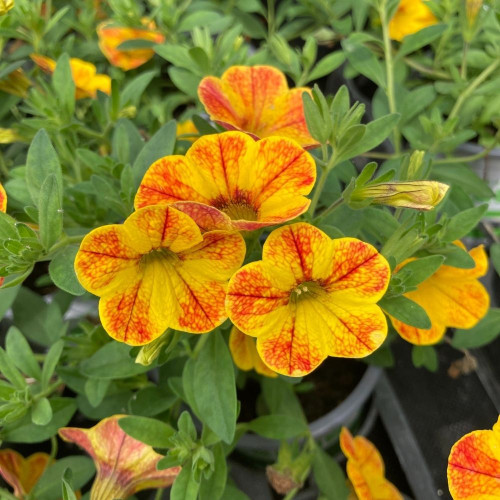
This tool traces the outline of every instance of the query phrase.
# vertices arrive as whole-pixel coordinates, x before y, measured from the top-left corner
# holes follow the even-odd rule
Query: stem
[[[345,200],[342,198],[340,198],[335,201],[320,214],[317,219],[322,219],[344,203]]]
[[[163,495],[164,489],[162,488],[160,489],[158,489],[155,495],[154,500],[161,500]]]
[[[465,80],[467,79],[467,57],[469,46],[468,42],[465,42],[463,47],[462,58],[460,74],[462,79]]]
[[[50,458],[51,460],[55,460],[57,455],[58,448],[58,444],[56,436],[55,435],[50,438],[51,443],[51,449]]]
[[[482,158],[486,156],[495,148],[496,143],[495,141],[494,145],[486,149],[479,153],[473,155],[460,157],[444,158],[435,159],[433,164],[463,163],[462,162],[468,163]]]
[[[489,75],[495,71],[500,64],[500,59],[497,59],[478,75],[464,91],[460,95],[457,100],[448,117],[448,120],[454,119],[458,114],[462,106],[466,100],[477,88],[482,83],[487,79]]]
[[[434,70],[415,61],[408,57],[402,58],[406,64],[416,70],[424,74],[435,77],[439,79],[450,80],[452,79],[450,75],[444,72],[438,70]]]
[[[374,151],[368,151],[370,152],[363,153],[359,156],[367,158],[382,159],[395,159],[400,157],[404,152],[397,154],[390,153],[386,153]]]
[[[273,34],[275,30],[275,9],[274,0],[268,0],[267,5],[268,3],[268,20],[267,18],[268,26],[268,37],[270,38]]]
[[[54,253],[60,249],[70,244],[75,243],[80,243],[82,239],[83,239],[85,235],[78,235],[76,236],[67,236],[63,237],[60,241],[54,244],[50,249],[48,253],[48,255],[50,255]]]
[[[321,194],[324,188],[328,176],[329,170],[325,167],[321,167],[321,174],[316,186],[310,206],[308,211],[313,217]]]

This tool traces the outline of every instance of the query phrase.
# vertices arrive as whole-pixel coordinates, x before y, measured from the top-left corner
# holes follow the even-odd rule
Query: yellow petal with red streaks
[[[438,322],[430,316],[428,315],[432,325],[430,329],[421,329],[404,323],[391,316],[390,315],[391,323],[400,336],[410,343],[417,345],[432,345],[438,343],[443,337],[446,330],[446,326]]]
[[[484,248],[484,245],[480,245],[469,250],[469,254],[473,259],[475,263],[475,267],[471,269],[463,269],[445,265],[441,266],[438,271],[440,279],[449,279],[454,280],[476,278],[484,276],[488,270],[488,257]],[[454,243],[460,246],[465,250],[465,248],[461,242],[456,242]]]
[[[198,95],[201,102],[203,104],[211,119],[225,126],[226,122],[228,125],[240,123],[240,115],[243,111],[243,107],[237,95],[230,94],[226,95],[223,83],[220,78],[209,76],[202,79],[198,88]],[[231,97],[234,102],[234,106],[230,99]]]
[[[162,456],[155,452],[152,447],[138,441],[127,435],[118,425],[118,421],[124,415],[115,415],[102,420],[90,429],[66,427],[59,430],[59,435],[63,440],[75,443],[86,451],[94,461],[97,471],[96,478],[92,486],[91,498],[126,498],[141,490],[152,488],[164,488],[170,486],[180,471],[180,466],[162,470],[157,470],[156,466]]]
[[[29,494],[45,470],[51,459],[48,454],[41,452],[35,453],[25,458],[16,451],[11,449],[0,450],[0,474],[3,478],[14,490],[14,495],[19,498],[24,498],[25,495]]]
[[[341,238],[333,240],[334,258],[329,275],[325,283],[325,287],[336,296],[337,300],[345,299],[373,303],[381,299],[387,290],[390,278],[390,266],[384,257],[371,245],[355,238]]]
[[[99,296],[118,286],[139,271],[139,260],[141,255],[135,248],[126,230],[120,225],[109,225],[95,229],[85,236],[75,259],[75,270],[79,281],[87,291]],[[119,277],[124,273],[125,277]]]
[[[190,216],[196,223],[202,232],[214,230],[234,230],[232,221],[226,214],[211,206],[201,203],[189,201],[179,201],[172,204],[172,206]]]
[[[7,208],[7,195],[3,186],[0,183],[0,211],[5,213]]]
[[[500,498],[500,434],[497,423],[492,431],[488,430],[482,430],[474,431],[464,436],[452,447],[448,461],[448,484],[453,500],[491,500]]]

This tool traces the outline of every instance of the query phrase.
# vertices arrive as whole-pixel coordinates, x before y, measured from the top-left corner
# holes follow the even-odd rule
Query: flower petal
[[[0,211],[5,213],[7,208],[7,195],[4,188],[3,187],[1,183],[0,185]]]
[[[407,341],[415,345],[432,345],[438,343],[443,337],[447,327],[434,319],[428,314],[430,320],[432,325],[430,329],[421,329],[404,323],[391,316],[390,317],[393,326],[400,336]]]
[[[233,224],[230,218],[226,214],[211,206],[196,202],[186,201],[179,201],[172,204],[172,206],[190,216],[196,223],[203,233],[204,232],[214,230],[233,230]]]
[[[454,500],[491,500],[500,498],[500,431],[498,422],[492,430],[484,430],[474,431],[464,436],[452,447],[448,461],[448,468],[447,472],[449,489]]]
[[[487,273],[489,264],[487,255],[483,245],[478,246],[473,248],[468,252],[475,262],[475,267],[471,269],[465,269],[444,265],[440,267],[438,271],[440,279],[449,279],[453,280],[462,279],[478,278],[483,276]],[[466,250],[465,246],[460,241],[456,241],[455,244],[465,250]]]

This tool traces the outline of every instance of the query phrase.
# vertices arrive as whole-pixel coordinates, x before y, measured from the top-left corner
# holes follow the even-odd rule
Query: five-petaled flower
[[[297,223],[276,229],[270,234],[263,247],[262,260],[247,264],[234,274],[229,283],[226,306],[231,321],[246,334],[257,337],[257,349],[266,366],[279,373],[290,376],[301,376],[311,372],[328,356],[358,358],[367,356],[382,344],[387,334],[387,324],[384,314],[376,302],[381,299],[387,288],[390,276],[390,268],[384,257],[371,245],[354,238],[331,239],[317,228],[306,223]]]
[[[375,446],[368,440],[361,436],[353,437],[347,428],[343,427],[340,436],[340,445],[343,452],[347,459],[347,474],[355,491],[357,500],[403,500],[402,496],[394,485],[385,478],[385,466],[383,460]]]
[[[317,147],[317,143],[311,136],[307,127],[303,109],[302,94],[311,90],[305,87],[289,89],[285,75],[276,68],[269,66],[233,66],[224,72],[221,78],[210,76],[203,78],[198,89],[199,98],[209,115],[211,119],[227,129],[244,131],[257,138],[273,136],[287,137],[295,140],[304,147]]]
[[[438,21],[430,9],[423,0],[401,0],[397,9],[389,24],[389,31],[390,37],[394,40],[401,41],[405,36],[413,34],[429,26],[436,24]]]
[[[139,208],[149,205],[175,203],[175,207],[189,214],[202,229],[223,228],[245,230],[252,230],[290,220],[305,212],[311,201],[305,197],[311,190],[315,182],[316,170],[314,159],[294,141],[286,138],[273,137],[256,141],[243,133],[234,131],[200,137],[183,156],[175,155],[162,158],[154,163],[145,174],[135,198],[135,207]]]
[[[95,98],[98,90],[109,95],[111,91],[111,79],[108,75],[102,74],[98,74],[95,65],[77,58],[70,58],[70,64],[72,76],[76,88],[75,93],[76,99],[87,98]],[[56,67],[56,61],[48,57],[37,54],[33,54],[29,57],[44,71],[52,75]]]
[[[235,364],[240,370],[247,371],[254,369],[258,373],[265,376],[273,378],[277,377],[279,375],[267,367],[260,358],[255,345],[255,339],[241,332],[237,327],[233,326],[230,333],[229,342],[229,346],[232,357]]]
[[[91,489],[90,500],[125,499],[139,491],[151,488],[164,488],[171,485],[180,471],[181,467],[174,467],[163,470],[157,470],[156,466],[162,456],[155,452],[153,448],[129,436],[119,427],[118,422],[125,415],[115,415],[104,419],[90,429],[66,427],[59,430],[59,435],[66,441],[75,443],[86,451],[95,462],[97,474]]]
[[[490,299],[485,287],[476,279],[486,274],[488,266],[488,260],[484,247],[480,245],[469,252],[475,263],[475,267],[471,269],[462,269],[446,265],[442,265],[434,274],[418,285],[416,290],[406,293],[405,296],[423,307],[431,322],[431,329],[422,329],[411,326],[391,317],[392,324],[398,333],[407,341],[417,345],[427,345],[434,344],[440,341],[448,327],[467,329],[474,327],[486,314],[489,308]],[[399,266],[398,270],[414,259],[408,259]],[[454,243],[464,249],[464,245],[459,241]]]
[[[99,46],[102,52],[111,64],[120,68],[126,71],[137,68],[150,60],[154,55],[154,50],[150,47],[130,49],[123,50],[118,48],[123,42],[134,40],[141,40],[155,44],[162,43],[165,39],[164,35],[156,30],[155,23],[147,19],[143,19],[144,27],[136,28],[115,25],[112,21],[105,21],[97,27],[97,33],[99,40]]]
[[[41,452],[35,453],[25,458],[16,451],[11,449],[5,449],[0,451],[0,474],[3,478],[14,490],[14,494],[16,498],[22,499],[29,494],[40,478],[51,460],[48,454]]]
[[[192,333],[202,333],[210,331],[226,320],[224,304],[227,280],[240,266],[245,256],[245,243],[239,233],[216,230],[202,235],[199,228],[189,216],[169,206],[147,206],[135,212],[122,224],[104,226],[91,231],[83,240],[75,260],[75,270],[82,285],[90,292],[100,296],[99,313],[104,328],[113,338],[131,345],[144,345],[159,337],[168,327]]]

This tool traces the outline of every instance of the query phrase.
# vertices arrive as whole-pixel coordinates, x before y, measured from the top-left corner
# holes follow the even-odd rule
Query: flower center
[[[316,297],[324,291],[322,287],[318,282],[313,281],[309,281],[298,284],[291,292],[290,295],[290,299],[292,302],[296,302]]]
[[[159,260],[166,260],[173,264],[180,258],[175,253],[170,250],[166,248],[161,247],[152,250],[148,253],[143,255],[140,261],[141,265],[147,265]]]
[[[213,206],[227,215],[232,220],[241,220],[254,221],[258,220],[258,213],[250,201],[248,195],[244,192],[237,192],[228,199],[221,196],[211,202]]]

